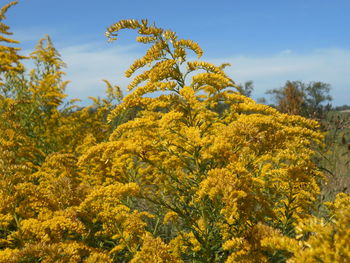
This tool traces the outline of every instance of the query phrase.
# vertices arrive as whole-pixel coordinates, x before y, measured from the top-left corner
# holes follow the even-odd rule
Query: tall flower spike
[[[26,58],[18,54],[19,48],[4,45],[0,45],[0,74],[2,73],[9,72],[13,71],[18,72],[22,71],[24,67],[19,60]],[[4,36],[12,35],[13,33],[9,31],[9,26],[8,26],[2,22],[6,17],[5,15],[9,8],[17,4],[17,1],[13,1],[6,5],[0,9],[0,42],[4,42],[7,44],[16,44],[20,42],[18,41]],[[1,80],[0,83],[1,86]]]

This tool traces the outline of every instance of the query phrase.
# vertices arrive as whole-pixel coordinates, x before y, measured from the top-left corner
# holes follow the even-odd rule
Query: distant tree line
[[[327,83],[316,81],[306,83],[301,81],[288,81],[282,87],[269,90],[265,93],[271,96],[273,103],[269,105],[277,108],[280,112],[294,115],[298,115],[309,118],[319,120],[325,117],[325,114],[332,109],[333,109],[331,104],[332,98],[330,94],[331,85]],[[253,81],[248,81],[243,84],[239,84],[240,92],[244,95],[250,97],[254,88]],[[334,108],[336,110],[343,110],[350,109],[350,106],[345,105],[340,107]],[[266,104],[267,100],[264,98],[259,98],[258,102]]]

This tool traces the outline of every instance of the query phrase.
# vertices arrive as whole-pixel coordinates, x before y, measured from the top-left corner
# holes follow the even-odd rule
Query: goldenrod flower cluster
[[[20,48],[9,46],[0,45],[0,74],[7,72],[18,72],[23,71],[24,67],[19,61],[25,57],[18,54]],[[8,37],[6,37],[13,34],[9,30],[9,26],[2,22],[6,17],[5,15],[8,9],[12,6],[16,5],[18,1],[14,1],[8,4],[7,4],[0,9],[0,43],[4,42],[7,44],[18,44],[19,42],[15,40]],[[0,77],[0,84],[4,84],[1,81],[1,74]]]
[[[63,108],[64,91],[67,83],[62,80],[64,64],[49,37],[42,39],[30,57],[36,66],[27,78],[22,72],[7,67],[0,67],[4,82],[0,84],[0,262],[224,262],[348,262],[350,256],[349,223],[350,196],[341,193],[334,202],[328,203],[329,213],[323,219],[312,215],[319,192],[319,182],[324,178],[312,161],[313,152],[310,145],[321,142],[322,136],[315,121],[284,114],[240,94],[235,84],[224,72],[224,67],[201,61],[187,61],[187,51],[194,51],[199,58],[203,52],[195,42],[178,38],[175,32],[148,25],[146,20],[123,20],[108,28],[106,35],[113,41],[121,29],[132,29],[140,33],[136,41],[151,45],[145,56],[134,63],[126,73],[129,78],[141,71],[129,84],[130,93],[123,98],[120,88],[104,80],[107,87],[107,99],[94,99],[91,106],[80,109],[72,101]],[[24,57],[12,57],[6,65],[16,65]],[[12,3],[1,9],[0,18],[4,19],[4,13]]]

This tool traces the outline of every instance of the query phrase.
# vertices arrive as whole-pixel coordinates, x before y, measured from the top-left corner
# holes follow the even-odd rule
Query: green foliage
[[[338,193],[343,192],[350,193],[350,114],[347,112],[343,112],[332,110],[326,116],[326,118],[321,120],[322,128],[326,133],[324,144],[317,148],[317,156],[315,156],[315,161],[319,167],[328,177],[328,181],[322,187],[323,191],[322,195],[325,200],[333,200]]]
[[[254,88],[253,81],[248,81],[243,84],[238,84],[239,92],[243,95],[249,97],[251,97],[251,95],[254,90]]]
[[[329,94],[330,90],[330,85],[326,83],[316,82],[304,83],[300,81],[287,81],[285,85],[279,89],[270,90],[266,93],[272,95],[274,100],[276,104],[276,108],[285,113],[292,114],[300,115],[305,117],[320,120],[318,119],[324,118],[326,113],[330,110],[330,104],[325,104],[333,99]]]

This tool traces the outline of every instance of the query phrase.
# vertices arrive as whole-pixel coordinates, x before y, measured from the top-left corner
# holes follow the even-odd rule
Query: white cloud
[[[103,49],[98,49],[97,45],[79,45],[60,49],[63,61],[67,64],[68,68],[66,70],[67,73],[66,78],[72,82],[68,85],[67,92],[70,97],[84,99],[89,96],[104,96],[105,86],[101,79],[107,79],[112,83],[122,87],[126,87],[129,80],[124,75],[124,73],[132,62],[141,55],[135,51],[134,45],[121,47],[114,47]]]
[[[281,87],[288,80],[299,80],[307,82],[312,81],[320,81],[328,83],[332,85],[331,95],[333,96],[335,105],[350,104],[350,76],[349,72],[350,66],[350,50],[342,49],[320,49],[306,54],[298,54],[291,51],[283,51],[278,54],[267,56],[254,57],[242,56],[230,57],[223,60],[231,63],[232,67],[227,69],[227,73],[237,82],[243,82],[249,80],[253,80],[255,85],[255,97],[263,96],[266,90]],[[214,59],[213,62],[222,63],[223,59]]]
[[[227,62],[231,63],[232,67],[226,68],[227,73],[238,83],[242,83],[249,80],[253,80],[255,87],[254,96],[255,98],[263,96],[266,90],[281,87],[287,80],[316,81],[320,81],[332,84],[332,89],[331,93],[334,99],[334,105],[350,104],[350,76],[349,72],[350,66],[350,50],[344,49],[320,49],[309,53],[299,54],[290,50],[284,50],[277,54],[266,56],[233,56],[225,58],[208,59],[212,62],[216,64]],[[67,90],[68,94],[72,97],[86,98],[88,96],[102,96],[104,93],[104,85],[101,80],[108,79],[113,83],[125,88],[130,80],[124,78],[124,72],[133,61],[143,55],[135,47],[135,45],[121,47],[116,45],[106,48],[100,50],[96,44],[73,46],[60,49],[63,59],[68,64],[67,74],[67,79],[72,80]]]

